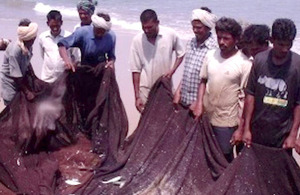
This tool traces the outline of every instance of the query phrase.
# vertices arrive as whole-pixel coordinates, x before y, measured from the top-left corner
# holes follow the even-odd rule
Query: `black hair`
[[[293,41],[295,38],[297,32],[296,27],[293,21],[289,19],[285,18],[280,18],[275,20],[272,26],[272,38],[276,40],[284,40]]]
[[[204,10],[210,13],[212,13],[211,9],[210,9],[207,7],[201,7],[200,9]]]
[[[249,43],[254,42],[258,43],[259,45],[268,44],[268,42],[270,38],[270,28],[266,25],[253,24],[249,26],[248,26],[245,30],[242,38],[245,43]]]
[[[110,15],[106,13],[100,12],[99,13],[98,11],[97,16],[104,18],[105,21],[108,22],[111,20]]]
[[[140,21],[143,23],[147,22],[151,20],[156,21],[158,21],[157,15],[155,11],[151,9],[147,9],[143,11],[140,16]]]
[[[51,10],[47,15],[47,20],[50,21],[51,20],[62,21],[62,16],[60,12],[56,10]]]
[[[18,25],[19,26],[29,26],[29,25],[31,22],[32,21],[27,18],[22,18],[24,19],[21,19]]]
[[[216,32],[221,31],[227,32],[231,34],[235,39],[240,39],[242,31],[242,28],[240,24],[235,20],[231,18],[225,17],[221,17],[216,23],[216,24],[215,28]]]

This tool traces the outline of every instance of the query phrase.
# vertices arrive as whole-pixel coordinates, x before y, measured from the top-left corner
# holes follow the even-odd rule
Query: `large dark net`
[[[300,170],[292,157],[287,151],[253,144],[251,148],[244,148],[239,156],[229,165],[225,159],[212,132],[210,125],[205,115],[199,122],[194,119],[188,108],[173,105],[170,80],[162,78],[153,86],[147,103],[137,128],[131,136],[126,139],[127,129],[127,119],[121,99],[113,70],[99,67],[93,68],[86,66],[81,66],[75,73],[65,72],[54,84],[49,84],[39,81],[30,70],[21,82],[22,90],[5,110],[0,114],[0,138],[1,142],[0,153],[0,192],[6,194],[108,194],[124,195],[129,194],[179,194],[186,195],[203,194],[221,195],[229,194],[238,195],[242,194],[265,195],[274,194],[285,195],[300,194]]]

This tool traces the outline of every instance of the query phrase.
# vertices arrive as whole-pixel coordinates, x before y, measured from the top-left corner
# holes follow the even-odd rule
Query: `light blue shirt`
[[[108,58],[108,60],[115,59],[115,48],[116,38],[115,34],[110,31],[104,34],[104,36],[99,38],[94,36],[93,26],[84,26],[79,28],[69,36],[63,39],[58,42],[58,46],[64,46],[68,49],[70,47],[78,47],[81,52],[81,64],[86,65],[94,66],[106,60],[106,55]]]

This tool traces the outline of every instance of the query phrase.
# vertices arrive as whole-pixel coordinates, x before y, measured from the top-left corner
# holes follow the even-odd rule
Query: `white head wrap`
[[[38,29],[38,25],[35,23],[30,23],[29,26],[20,26],[17,28],[17,32],[19,40],[19,45],[21,48],[24,54],[28,54],[28,48],[25,47],[24,42],[24,41],[28,41],[34,39],[37,35]]]
[[[108,31],[109,30],[110,30],[112,24],[110,24],[112,23],[107,21],[102,17],[100,17],[96,15],[92,15],[91,20],[92,20],[92,24],[97,28],[102,28]]]
[[[192,12],[192,14],[191,21],[196,20],[200,20],[203,24],[211,29],[214,28],[215,24],[217,20],[217,16],[213,14],[208,12],[208,11],[200,9],[194,9]]]
[[[17,33],[20,41],[27,41],[32,39],[36,37],[37,36],[38,26],[36,23],[30,23],[29,26],[19,26],[17,30]]]

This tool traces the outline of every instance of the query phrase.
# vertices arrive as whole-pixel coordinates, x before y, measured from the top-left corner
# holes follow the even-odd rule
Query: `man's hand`
[[[141,114],[143,112],[144,108],[144,104],[141,98],[139,98],[141,97],[137,98],[135,104],[137,109]]]
[[[106,66],[106,62],[104,62],[97,64],[92,70],[93,74],[97,76],[99,75],[104,66]]]
[[[108,61],[105,66],[105,68],[110,68],[114,69],[114,61],[112,60],[110,61]]]
[[[11,42],[11,40],[2,38],[1,40],[0,38],[0,50],[5,50],[10,42]]]
[[[173,103],[175,111],[176,112],[178,112],[179,108],[179,104],[178,106],[180,99],[180,91],[178,90],[177,89],[174,95],[173,102]]]
[[[180,92],[181,91],[177,90],[176,91],[173,98],[173,102],[174,104],[178,104],[180,100],[181,96],[180,97]]]
[[[67,50],[65,46],[59,46],[59,53],[64,62],[65,66],[66,69],[69,70],[73,70],[71,71],[75,72],[75,66],[72,62],[72,61],[68,55]]]
[[[175,71],[173,69],[168,72],[169,73],[164,74],[164,77],[171,78]]]
[[[243,129],[239,127],[233,134],[230,141],[231,145],[236,145],[242,142],[243,140]]]
[[[190,109],[193,113],[195,117],[195,119],[199,119],[202,115],[204,110],[203,108],[203,104],[197,104],[197,102],[193,102],[190,106],[189,109],[190,107]]]
[[[293,136],[289,135],[285,140],[283,144],[282,148],[286,149],[290,148],[294,148],[295,146],[296,139],[295,136]]]
[[[300,136],[295,142],[295,149],[298,154],[300,154]]]
[[[248,148],[251,146],[252,141],[252,137],[251,130],[249,129],[245,129],[244,133],[243,134],[243,138],[242,139],[245,144]]]
[[[68,69],[69,71],[69,69],[73,71],[71,72],[75,72],[75,65],[71,62],[65,62],[65,66],[67,70]]]

